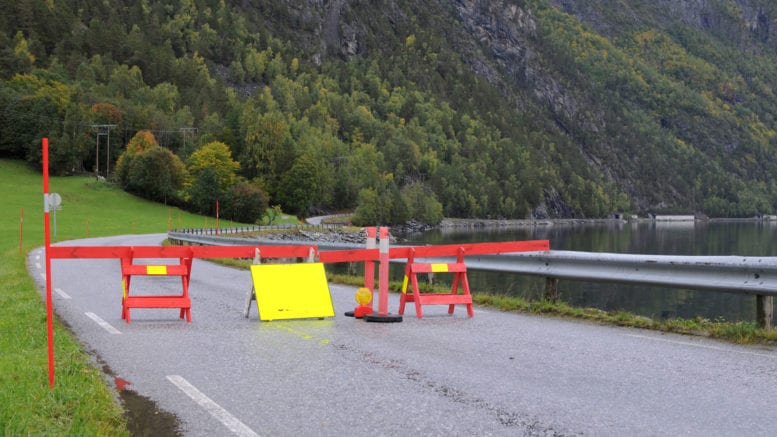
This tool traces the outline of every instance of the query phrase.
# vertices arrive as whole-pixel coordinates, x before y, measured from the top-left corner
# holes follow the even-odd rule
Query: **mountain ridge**
[[[12,82],[13,74],[56,71],[81,105],[106,101],[143,123],[162,126],[182,120],[199,125],[199,143],[212,138],[227,143],[242,164],[241,173],[263,185],[275,201],[292,202],[282,178],[305,153],[315,156],[321,169],[336,174],[321,184],[331,193],[290,209],[343,209],[366,205],[361,190],[372,190],[383,203],[408,203],[411,189],[434,204],[438,199],[446,216],[495,218],[602,217],[617,211],[704,213],[711,216],[742,217],[775,212],[777,185],[769,177],[777,170],[774,90],[777,86],[777,6],[763,0],[630,1],[498,0],[346,2],[339,0],[225,2],[172,0],[163,2],[112,2],[113,9],[123,11],[117,20],[109,14],[110,7],[94,2],[58,2],[38,15],[60,13],[59,28],[78,28],[82,35],[57,41],[40,35],[40,23],[23,17],[24,8],[44,8],[25,1],[10,5],[12,21],[0,21],[7,46],[0,69],[6,88],[3,104],[25,97]],[[279,143],[256,142],[254,117],[277,111],[289,130]],[[167,116],[135,108],[138,93],[155,94],[160,83],[173,86]],[[18,120],[0,117],[0,152],[35,160],[27,145],[9,144]],[[357,183],[338,172],[356,170],[357,155],[377,153],[377,168]],[[122,64],[130,76],[137,66],[138,91],[113,91]],[[58,135],[82,149],[94,138],[78,126],[70,138],[60,131]],[[88,152],[72,152],[72,166],[87,170],[91,164]],[[73,84],[88,70],[99,86],[88,89]],[[166,138],[166,146],[180,154],[185,138]],[[288,161],[262,161],[286,148]],[[384,211],[382,220],[400,219],[408,213]],[[329,150],[308,140],[311,133],[334,147]],[[69,110],[63,105],[54,111],[64,117]],[[240,92],[235,98],[224,91],[231,88]],[[273,148],[256,155],[256,147]]]

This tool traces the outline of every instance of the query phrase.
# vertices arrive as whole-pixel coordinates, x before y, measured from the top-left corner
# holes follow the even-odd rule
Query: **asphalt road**
[[[134,309],[130,325],[121,320],[121,278],[119,260],[52,260],[54,309],[85,345],[133,389],[180,418],[186,436],[399,435],[608,435],[772,436],[777,428],[777,349],[739,346],[704,339],[507,313],[477,308],[471,320],[462,306],[450,317],[445,306],[425,306],[423,319],[417,319],[411,306],[401,323],[369,323],[342,315],[354,307],[354,288],[329,284],[336,315],[333,319],[259,322],[255,302],[249,319],[243,317],[244,298],[251,285],[250,273],[195,259],[191,279],[192,323],[179,320],[177,310]],[[72,245],[157,245],[165,235],[111,237],[66,243]],[[164,294],[180,293],[180,279],[134,277],[132,285]],[[29,268],[43,289],[44,258],[42,248],[30,253]],[[397,295],[390,295],[390,312],[398,311]]]

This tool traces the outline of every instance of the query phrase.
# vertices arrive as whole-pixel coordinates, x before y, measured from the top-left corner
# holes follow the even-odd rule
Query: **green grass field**
[[[46,316],[45,303],[26,269],[26,254],[32,249],[44,245],[43,181],[40,173],[22,161],[0,160],[0,303],[0,435],[54,435],[105,436],[128,435],[122,408],[102,372],[83,350],[77,340],[59,322],[54,325],[55,373],[55,387],[49,388]],[[167,232],[168,228],[215,227],[215,219],[199,216],[134,197],[108,183],[96,181],[93,177],[56,177],[50,179],[50,192],[61,194],[62,210],[56,212],[57,241],[112,235],[158,233]],[[23,231],[23,245],[20,252],[20,224]],[[234,225],[226,220],[219,224],[224,227]]]

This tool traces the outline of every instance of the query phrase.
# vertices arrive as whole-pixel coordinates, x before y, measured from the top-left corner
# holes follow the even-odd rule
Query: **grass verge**
[[[764,343],[774,343],[777,339],[777,330],[766,330],[758,328],[756,322],[730,322],[722,320],[711,320],[700,317],[692,319],[673,319],[662,321],[656,320],[622,311],[615,311],[607,312],[592,308],[580,308],[572,307],[563,302],[529,301],[517,297],[483,294],[475,294],[472,299],[476,304],[512,312],[548,315],[571,319],[584,320],[605,324],[654,330],[658,331],[709,337],[741,344]]]
[[[54,323],[55,386],[50,388],[48,382],[48,357],[45,304],[26,267],[26,255],[29,250],[44,245],[42,176],[24,162],[0,159],[0,190],[3,194],[3,204],[0,212],[0,338],[0,435],[45,435],[114,436],[129,435],[123,409],[96,362],[84,351],[76,338],[59,321]],[[214,220],[134,197],[104,182],[99,182],[90,177],[51,177],[50,192],[61,194],[63,210],[56,212],[56,241],[123,234],[165,233],[171,227],[213,227]],[[234,225],[227,221],[221,221],[224,227]],[[54,226],[54,212],[51,212],[52,230]]]

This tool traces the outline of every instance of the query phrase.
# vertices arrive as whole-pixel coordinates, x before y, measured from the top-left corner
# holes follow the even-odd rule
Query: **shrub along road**
[[[773,435],[773,399],[777,398],[777,351],[772,348],[731,345],[705,339],[478,309],[470,320],[462,306],[450,317],[445,306],[426,307],[421,321],[410,307],[401,323],[369,323],[342,315],[354,307],[354,288],[329,284],[336,315],[333,319],[259,322],[254,302],[249,320],[243,317],[244,298],[251,285],[249,272],[195,259],[191,278],[192,324],[178,319],[178,310],[133,309],[131,324],[126,324],[121,317],[121,274],[118,260],[53,260],[54,309],[84,344],[132,390],[155,401],[159,407],[178,416],[184,435],[341,435],[345,434],[424,435]],[[164,235],[101,238],[64,243],[82,245],[151,245],[160,243]],[[132,288],[171,294],[180,293],[180,279],[135,277]],[[34,277],[42,284],[43,250],[31,251],[28,264]],[[397,295],[390,295],[390,312],[397,312]]]

